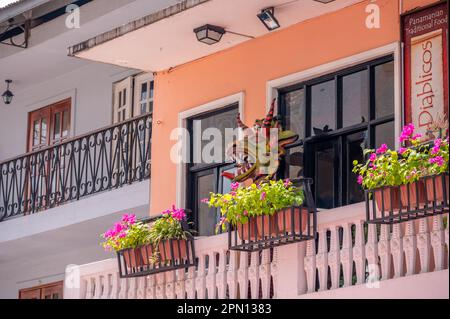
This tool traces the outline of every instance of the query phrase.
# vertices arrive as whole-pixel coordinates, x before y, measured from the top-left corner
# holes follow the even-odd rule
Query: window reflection
[[[335,123],[336,115],[335,104],[336,106],[335,85],[335,81],[331,80],[326,82],[314,85],[311,88],[311,111],[312,131],[313,135],[320,135],[321,133],[336,129]]]
[[[365,70],[342,77],[342,94],[343,102],[342,100],[343,114],[343,127],[346,127],[368,121],[369,112],[368,93],[368,79],[368,70]]]

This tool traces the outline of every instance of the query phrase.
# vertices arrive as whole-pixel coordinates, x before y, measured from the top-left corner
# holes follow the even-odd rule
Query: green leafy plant
[[[211,193],[209,199],[204,199],[203,202],[209,204],[209,207],[215,207],[220,209],[221,214],[221,218],[217,226],[216,231],[221,228],[225,231],[227,222],[233,225],[240,223],[245,225],[250,217],[265,215],[272,215],[276,212],[286,207],[294,205],[301,205],[304,200],[304,195],[302,190],[294,186],[290,180],[280,180],[276,181],[270,180],[266,180],[258,185],[254,183],[247,187],[241,186],[236,182],[232,184],[232,189],[230,193],[222,194]]]
[[[183,229],[181,222],[186,219],[186,214],[184,209],[177,209],[173,204],[172,208],[163,212],[161,217],[154,222],[150,230],[149,237],[152,243],[156,245],[161,242],[165,240],[176,239],[186,239],[188,232]]]
[[[150,229],[148,225],[136,221],[136,216],[131,214],[124,214],[121,219],[121,221],[114,224],[115,225],[100,236],[104,240],[101,244],[106,251],[117,251],[129,248],[136,248],[150,243]]]

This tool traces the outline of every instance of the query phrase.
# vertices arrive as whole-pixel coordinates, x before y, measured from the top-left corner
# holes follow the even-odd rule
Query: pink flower
[[[284,183],[284,187],[289,187],[291,183],[290,179],[288,178],[286,179],[285,179]]]
[[[406,152],[407,148],[401,147],[399,150],[399,154],[402,155]]]
[[[238,189],[239,188],[239,184],[238,182],[235,182],[231,183],[231,190],[234,191]]]
[[[377,157],[375,153],[372,153],[369,158],[370,161],[373,162],[375,161]]]
[[[442,140],[439,138],[438,138],[434,141],[434,145],[431,151],[431,154],[435,155],[436,154],[440,151],[441,143],[442,145]]]
[[[266,192],[262,192],[260,196],[260,200],[265,200],[266,196]]]
[[[247,216],[248,215],[248,211],[246,209],[243,213],[244,216]]]
[[[124,214],[122,217],[122,222],[132,225],[136,222],[136,216],[133,214]]]
[[[433,158],[431,158],[429,159],[429,163],[432,164],[438,164],[436,165],[440,166],[444,165],[444,160],[442,156],[437,156]]]
[[[387,153],[385,152],[389,149],[388,148],[386,144],[382,144],[376,151],[376,154],[382,154]]]
[[[185,209],[175,209],[173,213],[172,212],[172,217],[178,220],[179,221],[183,220],[184,218],[185,220],[186,214],[184,210]]]
[[[231,191],[230,194],[230,195],[235,196],[236,196],[236,192],[235,191]]]
[[[363,182],[363,176],[359,175],[357,179],[357,183],[361,185]]]
[[[415,128],[413,124],[411,123],[409,124],[408,124],[404,127],[400,137],[399,138],[400,142],[402,143],[410,138],[411,136],[414,132]]]
[[[125,232],[121,232],[123,233],[120,233],[118,237],[121,238],[122,238],[126,237],[126,233]]]
[[[126,229],[127,227],[121,223],[115,223],[114,225],[113,232],[115,233],[114,236],[121,232],[121,231]]]
[[[410,138],[413,140],[416,140],[422,137],[422,134],[418,133],[420,134],[417,134]]]

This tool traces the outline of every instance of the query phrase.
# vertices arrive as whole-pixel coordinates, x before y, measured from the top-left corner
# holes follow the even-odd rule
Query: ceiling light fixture
[[[257,16],[269,31],[275,30],[276,29],[280,27],[280,25],[274,14],[274,7],[270,7],[262,10],[261,11]]]
[[[203,43],[210,45],[214,44],[220,41],[224,33],[226,32],[224,28],[218,26],[207,24],[206,24],[202,26],[194,29],[194,33],[196,33],[197,40]]]
[[[8,79],[4,81],[7,83],[7,88],[5,92],[2,95],[3,100],[6,105],[10,104],[14,96],[14,95],[9,89],[10,83],[12,83],[12,80]]]
[[[315,0],[313,1],[319,2],[325,4],[335,1],[336,0]]]

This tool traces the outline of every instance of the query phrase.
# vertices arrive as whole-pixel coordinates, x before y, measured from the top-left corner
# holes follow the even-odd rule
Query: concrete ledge
[[[427,273],[387,280],[379,282],[379,288],[370,288],[365,285],[361,285],[302,295],[297,298],[303,299],[449,299],[449,269],[440,271]]]
[[[121,211],[130,210],[130,208],[143,206],[149,204],[150,184],[150,180],[143,181],[121,187],[117,189],[97,194],[47,210],[30,215],[16,217],[16,218],[0,222],[0,243],[10,241],[52,230],[93,219]]]

